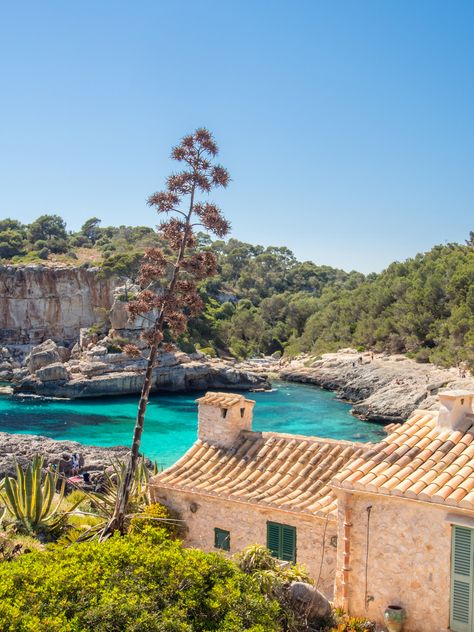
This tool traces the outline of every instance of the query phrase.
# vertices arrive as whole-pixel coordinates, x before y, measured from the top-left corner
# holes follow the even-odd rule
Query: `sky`
[[[379,271],[395,260],[402,260],[442,242],[463,242],[474,228],[474,5],[473,1],[401,0],[229,0],[133,1],[83,0],[79,1],[0,2],[0,217],[14,217],[26,223],[46,212],[63,215],[70,230],[77,230],[86,219],[97,215],[105,225],[157,225],[157,217],[146,203],[148,195],[162,188],[165,178],[175,168],[169,150],[185,134],[203,125],[211,129],[220,147],[220,160],[233,177],[229,188],[213,196],[232,223],[232,237],[253,243],[290,247],[299,259],[365,272]]]

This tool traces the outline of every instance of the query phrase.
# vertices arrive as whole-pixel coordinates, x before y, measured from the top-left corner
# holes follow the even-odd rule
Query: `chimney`
[[[437,426],[442,429],[456,430],[463,425],[467,415],[473,416],[473,406],[474,392],[459,390],[451,390],[438,393],[440,405]],[[474,415],[469,422],[474,423]]]
[[[222,447],[230,447],[235,441],[242,430],[252,430],[252,423],[253,409],[255,401],[246,399],[241,395],[230,393],[223,393],[209,392],[197,400],[198,406],[198,438],[202,441]]]

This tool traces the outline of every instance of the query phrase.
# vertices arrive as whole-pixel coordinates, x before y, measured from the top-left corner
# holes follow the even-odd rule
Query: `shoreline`
[[[444,388],[468,390],[474,392],[474,380],[473,376],[461,377],[455,368],[447,369],[430,364],[420,364],[404,356],[399,355],[373,354],[369,352],[360,353],[352,349],[344,349],[337,352],[324,354],[316,358],[309,356],[301,356],[278,367],[279,377],[286,381],[310,384],[334,392],[337,398],[352,405],[351,413],[361,419],[376,423],[403,423],[415,409],[437,410],[439,406],[437,393]]]

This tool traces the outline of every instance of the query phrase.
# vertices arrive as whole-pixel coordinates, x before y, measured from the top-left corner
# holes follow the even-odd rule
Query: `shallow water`
[[[33,397],[0,397],[0,430],[5,432],[39,434],[56,439],[74,440],[86,444],[103,446],[130,445],[138,399],[137,395],[121,397],[79,400],[50,400]],[[332,393],[307,385],[291,383],[276,383],[274,391],[245,394],[256,401],[253,429],[263,431],[273,431],[359,441],[378,441],[385,433],[380,426],[361,421],[349,414],[350,406],[337,400]],[[163,466],[171,465],[196,439],[197,429],[197,406],[194,400],[203,393],[181,394],[160,393],[150,397],[142,443],[143,452]]]

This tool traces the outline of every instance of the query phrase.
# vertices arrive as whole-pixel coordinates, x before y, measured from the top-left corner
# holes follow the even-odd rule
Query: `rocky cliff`
[[[383,354],[359,353],[354,350],[346,349],[338,352],[325,354],[319,359],[306,357],[291,362],[285,366],[274,367],[278,372],[281,378],[285,380],[312,384],[336,392],[337,396],[353,404],[352,413],[368,421],[401,422],[407,419],[415,408],[436,409],[439,405],[437,394],[439,390],[444,388],[470,390],[474,392],[474,380],[471,376],[461,377],[457,369],[445,369],[429,364],[420,364],[403,356],[390,356]]]
[[[48,338],[63,343],[68,343],[77,339],[80,327],[89,327],[101,319],[100,309],[108,310],[112,307],[115,281],[107,278],[99,279],[95,269],[67,267],[48,267],[40,265],[23,266],[0,266],[0,343],[5,345],[36,344]]]
[[[146,357],[130,358],[124,353],[109,353],[103,344],[89,344],[87,350],[81,350],[77,344],[70,352],[50,339],[33,349],[26,359],[26,366],[14,372],[13,388],[15,393],[30,393],[51,397],[78,398],[139,393],[142,387],[146,365]],[[200,353],[190,355],[177,351],[159,354],[157,365],[153,373],[152,390],[181,391],[204,390],[208,388],[223,389],[237,389],[270,388],[265,375],[258,375],[238,368],[235,362],[209,358]]]

